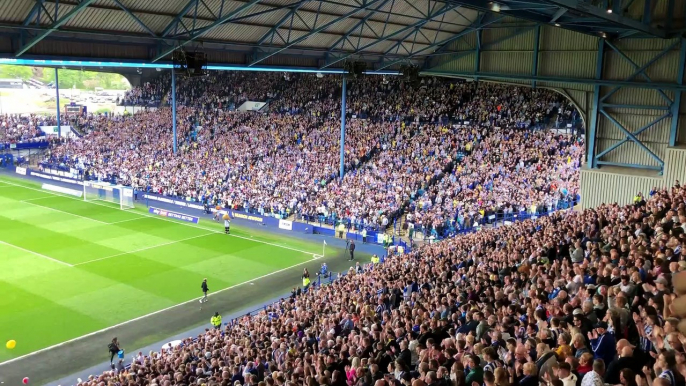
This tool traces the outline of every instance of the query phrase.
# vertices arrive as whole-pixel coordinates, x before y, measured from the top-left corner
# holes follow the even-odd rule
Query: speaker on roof
[[[418,66],[414,65],[405,65],[400,68],[403,80],[412,84],[419,84],[419,73],[420,71]]]
[[[207,58],[205,52],[185,52],[180,50],[173,53],[173,62],[174,70],[178,74],[193,77],[203,76],[206,75],[207,63]]]
[[[358,61],[356,62],[346,62],[344,66],[344,70],[346,71],[348,75],[352,76],[354,78],[359,78],[363,76],[366,70],[366,66],[367,66],[365,62]]]

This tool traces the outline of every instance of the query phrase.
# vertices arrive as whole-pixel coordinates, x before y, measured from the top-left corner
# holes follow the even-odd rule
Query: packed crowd
[[[37,115],[15,114],[0,115],[0,143],[15,143],[32,142],[41,140],[45,140],[45,133],[38,127],[43,126],[52,126],[56,125],[56,120],[52,117]]]
[[[204,111],[227,110],[234,110],[246,101],[263,102],[275,97],[283,90],[287,83],[283,74],[270,72],[258,74],[240,71],[235,72],[227,71],[219,71],[215,72],[209,72],[207,76],[186,78],[177,83],[177,104],[196,108]],[[171,101],[170,87],[167,87],[167,101]]]
[[[136,105],[139,106],[157,106],[161,102],[163,97],[170,87],[171,79],[170,73],[166,72],[153,80],[145,83],[138,87],[134,87],[127,91],[118,103],[119,105],[130,106]]]
[[[505,203],[515,205],[543,204],[558,199],[562,190],[575,193],[581,144],[543,132],[531,132],[528,128],[554,116],[563,101],[552,92],[427,78],[412,87],[397,77],[372,77],[349,82],[345,150],[346,178],[338,181],[339,158],[337,149],[340,137],[340,84],[335,77],[265,73],[223,72],[204,77],[181,80],[177,91],[179,156],[172,156],[171,115],[169,108],[130,116],[98,117],[86,122],[96,130],[78,141],[52,150],[48,162],[86,170],[88,177],[111,180],[179,198],[285,216],[295,213],[305,218],[348,218],[369,225],[387,225],[409,202],[416,222],[434,225],[459,221],[461,214],[494,206],[492,197],[512,188],[520,191],[521,200]],[[244,100],[270,100],[269,113],[232,111]],[[525,136],[535,137],[542,145],[538,152],[518,141]],[[431,187],[437,181],[450,188],[446,197],[433,195]],[[506,185],[507,175],[524,168],[526,172],[513,184]],[[511,138],[505,145],[495,143],[501,138]],[[447,202],[461,202],[459,206],[443,205]],[[164,78],[153,83],[164,84]]]
[[[464,126],[456,130],[453,141],[458,142],[454,168],[429,189],[421,192],[412,203],[408,220],[418,227],[440,228],[453,227],[461,228],[497,213],[548,212],[557,209],[561,200],[573,200],[578,194],[579,169],[584,150],[582,138],[566,134],[556,134],[551,131],[521,129],[551,115],[554,109],[565,109],[552,102],[553,93],[491,85],[477,88],[476,95],[460,115]]]
[[[219,329],[212,329],[173,348],[136,357],[129,370],[120,363],[115,369],[81,382],[79,386],[110,384],[130,385],[385,386],[603,386],[684,386],[686,373],[686,337],[679,332],[674,310],[675,296],[671,284],[674,275],[686,269],[686,189],[677,183],[672,189],[652,191],[650,197],[626,206],[608,205],[582,211],[569,211],[424,245],[405,255],[389,255],[384,261],[364,268],[358,264],[330,285],[310,288],[275,304],[260,313],[238,319]]]
[[[551,92],[491,85],[440,85],[427,81],[428,87],[420,87],[413,100],[434,102],[432,92],[438,90],[437,95],[444,95],[448,86],[453,97],[450,101],[451,110],[441,110],[446,114],[422,115],[419,105],[409,105],[410,111],[418,113],[413,122],[431,122],[420,126],[412,124],[401,133],[387,142],[378,157],[322,190],[305,211],[308,216],[340,210],[339,217],[382,225],[408,201],[410,212],[408,221],[418,228],[445,230],[470,228],[480,218],[499,211],[528,211],[534,206],[533,214],[545,208],[548,212],[558,208],[559,201],[576,197],[578,190],[578,172],[584,147],[579,138],[568,135],[555,135],[549,131],[532,131],[527,128],[554,114],[558,107]],[[459,120],[457,125],[442,124],[446,117]]]

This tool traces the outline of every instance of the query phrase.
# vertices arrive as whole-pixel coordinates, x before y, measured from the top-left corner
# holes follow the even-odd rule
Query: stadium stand
[[[19,143],[36,141],[41,140],[45,140],[45,134],[37,127],[42,126],[55,126],[56,122],[54,117],[48,117],[33,115],[4,114],[0,116],[0,143]]]
[[[671,189],[651,191],[650,197],[627,206],[605,205],[592,210],[562,212],[425,245],[406,255],[389,255],[381,264],[357,265],[331,283],[285,299],[261,311],[227,323],[222,330],[210,330],[175,347],[135,357],[129,369],[121,363],[114,369],[84,381],[79,386],[109,384],[134,385],[346,385],[350,386],[501,385],[559,385],[646,384],[678,386],[684,384],[686,338],[678,332],[671,304],[676,295],[670,291],[671,276],[685,268],[679,257],[686,246],[686,189],[678,184]]]
[[[335,77],[265,73],[218,72],[205,77],[180,81],[177,99],[182,106],[177,113],[180,156],[172,157],[170,110],[145,111],[133,116],[95,117],[86,122],[93,132],[84,138],[53,149],[46,164],[82,169],[87,178],[110,180],[166,195],[257,212],[334,224],[342,219],[356,227],[386,228],[409,207],[418,228],[442,237],[466,228],[461,216],[470,216],[469,225],[480,223],[487,211],[503,211],[506,206],[546,208],[550,211],[572,205],[578,194],[578,169],[583,147],[580,139],[570,134],[535,131],[553,125],[559,112],[570,110],[562,97],[550,91],[424,78],[413,87],[396,77],[370,77],[350,83],[345,146],[346,177],[338,181],[337,145],[340,137],[340,86]],[[233,111],[245,101],[269,101],[269,113]],[[455,185],[447,201],[457,201],[455,205],[443,205],[444,198],[431,194],[431,187],[438,182],[442,186]],[[526,148],[518,141],[525,137],[545,144],[546,155]],[[506,203],[493,202],[491,197],[510,190],[520,192],[516,199]],[[503,185],[509,174],[525,169],[516,182]],[[497,158],[496,169],[476,169],[478,165]],[[153,83],[156,90],[165,88],[169,80],[163,77]],[[148,83],[130,94],[143,96],[152,87]],[[509,149],[494,143],[511,137]]]
[[[161,103],[162,99],[169,89],[171,81],[171,75],[166,73],[156,78],[151,82],[147,82],[142,86],[132,88],[125,93],[121,100],[118,100],[118,104],[124,106],[131,106],[135,105],[140,106],[157,106]]]

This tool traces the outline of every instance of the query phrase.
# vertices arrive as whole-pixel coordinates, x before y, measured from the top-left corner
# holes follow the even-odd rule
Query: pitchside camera
[[[173,61],[174,69],[177,74],[184,75],[191,77],[197,77],[206,75],[207,63],[207,55],[203,52],[192,52],[176,51],[173,55]]]

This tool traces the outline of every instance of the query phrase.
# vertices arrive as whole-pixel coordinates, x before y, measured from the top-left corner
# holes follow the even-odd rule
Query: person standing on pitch
[[[204,295],[199,301],[201,304],[207,302],[208,300],[208,291],[209,291],[207,283],[207,279],[205,278],[202,283],[201,286],[202,291]]]
[[[222,217],[224,218],[225,234],[230,234],[230,216],[227,214],[226,214]]]
[[[354,260],[354,256],[355,244],[354,240],[351,240],[350,247],[349,246],[350,256],[350,261]]]

